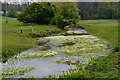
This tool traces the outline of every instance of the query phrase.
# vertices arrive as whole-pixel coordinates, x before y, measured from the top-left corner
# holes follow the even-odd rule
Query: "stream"
[[[75,66],[74,65],[60,64],[59,64],[55,62],[62,59],[66,59],[66,58],[70,59],[75,58],[79,59],[83,57],[87,56],[87,54],[81,56],[77,56],[67,55],[58,51],[57,47],[61,45],[62,44],[54,43],[53,43],[50,42],[46,44],[51,46],[50,47],[50,48],[45,51],[49,50],[53,51],[58,52],[58,55],[54,56],[55,57],[40,58],[34,58],[28,59],[21,61],[23,60],[17,60],[13,63],[15,64],[11,63],[11,60],[13,59],[9,59],[6,63],[3,63],[2,66],[3,68],[7,67],[22,66],[31,66],[35,68],[35,69],[32,70],[26,73],[23,74],[25,75],[10,77],[13,78],[28,77],[34,76],[34,78],[41,78],[45,76],[52,75],[59,75],[61,74],[60,71],[66,71],[71,68]],[[37,48],[30,49],[26,51],[22,52],[18,55],[16,57],[20,59],[22,55],[26,54],[30,54],[38,52],[43,51],[42,49],[47,45],[45,44],[46,45],[35,47]],[[99,56],[92,56],[95,57],[102,56],[106,56],[106,52],[101,52],[97,54]],[[81,31],[85,33],[87,33],[87,32],[81,29],[73,29],[76,31]]]

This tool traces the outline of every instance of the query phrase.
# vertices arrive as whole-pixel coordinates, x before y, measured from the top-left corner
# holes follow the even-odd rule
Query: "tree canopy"
[[[26,23],[31,23],[44,24],[48,24],[50,21],[53,16],[54,18],[54,10],[55,12],[54,8],[55,9],[54,5],[50,4],[52,3],[46,2],[48,3],[40,2],[35,2],[30,5],[22,12],[18,15],[18,20],[23,22]]]
[[[26,23],[30,23],[45,24],[53,23],[57,25],[58,25],[58,27],[62,28],[67,25],[74,24],[78,21],[79,17],[80,19],[78,12],[79,14],[79,9],[77,7],[75,3],[67,3],[69,2],[58,3],[42,2],[35,2],[30,5],[22,12],[18,15],[18,20],[23,22]]]
[[[57,7],[56,13],[54,18],[56,22],[56,23],[58,26],[58,27],[62,28],[64,26],[72,24],[76,24],[80,18],[79,14],[79,10],[76,5],[75,3],[66,2],[64,3],[60,3]]]

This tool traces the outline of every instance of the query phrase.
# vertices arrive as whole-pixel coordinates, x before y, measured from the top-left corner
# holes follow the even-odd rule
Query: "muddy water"
[[[34,78],[41,78],[45,76],[52,75],[50,74],[55,75],[59,75],[61,74],[60,71],[65,71],[75,66],[73,65],[61,64],[57,64],[56,61],[59,60],[68,58],[69,59],[75,58],[79,59],[83,57],[87,56],[87,52],[85,55],[79,56],[75,56],[67,55],[58,51],[57,48],[60,44],[61,45],[62,44],[54,43],[48,42],[50,43],[44,44],[46,45],[36,47],[37,48],[30,49],[21,53],[21,54],[15,57],[19,59],[15,61],[14,64],[12,63],[11,62],[12,59],[11,59],[7,62],[4,64],[3,63],[3,67],[22,66],[31,66],[29,67],[33,66],[35,69],[32,70],[24,74],[25,75],[17,76],[13,77],[13,78],[28,77],[34,76]],[[49,48],[45,51],[49,50],[58,52],[58,55],[57,55],[53,57],[43,58],[36,59],[22,60],[24,61],[18,60],[22,58],[20,57],[25,54],[30,54],[38,52],[43,51],[43,47],[44,49],[47,44],[48,45],[51,47]],[[100,52],[102,53],[98,53],[96,57],[101,56],[105,56],[107,52]],[[81,31],[82,31],[86,33],[87,33],[86,31],[79,29],[76,30]],[[94,55],[93,57],[95,57]]]

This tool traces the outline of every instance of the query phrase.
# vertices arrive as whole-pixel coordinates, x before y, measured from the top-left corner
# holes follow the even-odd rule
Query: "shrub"
[[[63,29],[66,26],[72,24],[76,24],[78,21],[80,17],[78,13],[79,13],[79,9],[77,7],[75,3],[69,3],[71,2],[67,3],[69,2],[58,3],[42,2],[35,2],[33,3],[27,7],[24,11],[19,14],[17,19],[22,22],[26,23],[30,23],[45,24],[53,24],[58,26],[58,27]]]
[[[44,24],[48,24],[50,21],[53,16],[54,18],[54,9],[55,9],[54,5],[50,4],[52,3],[46,2],[35,2],[30,5],[22,12],[18,15],[18,20],[23,22],[26,23],[31,23]]]
[[[78,21],[80,17],[78,14],[79,13],[79,9],[77,7],[75,3],[65,2],[67,3],[62,3],[56,8],[58,8],[55,15],[54,20],[55,18],[56,24],[57,24],[59,28],[63,28],[68,25],[73,24],[75,25]]]

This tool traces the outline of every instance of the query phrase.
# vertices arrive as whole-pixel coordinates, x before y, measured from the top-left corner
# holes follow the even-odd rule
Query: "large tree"
[[[80,17],[79,14],[79,10],[76,5],[75,3],[67,2],[62,2],[64,3],[59,3],[59,6],[58,4],[54,4],[57,5],[57,8],[54,19],[56,23],[58,26],[58,27],[63,28],[68,25],[74,24],[75,25],[78,21]]]
[[[31,4],[25,9],[25,10],[18,15],[18,20],[23,22],[26,23],[33,23],[42,24],[46,24],[50,23],[51,18],[54,17],[54,12],[55,6],[48,2],[35,2]]]
[[[78,13],[79,13],[79,9],[77,7],[75,3],[65,2],[57,3],[41,2],[36,2],[34,3],[33,3],[27,7],[24,11],[19,14],[18,19],[18,20],[23,22],[26,23],[30,23],[45,24],[49,24],[49,23],[58,25],[58,27],[63,28],[67,25],[74,24],[76,24],[78,21],[80,17]]]

